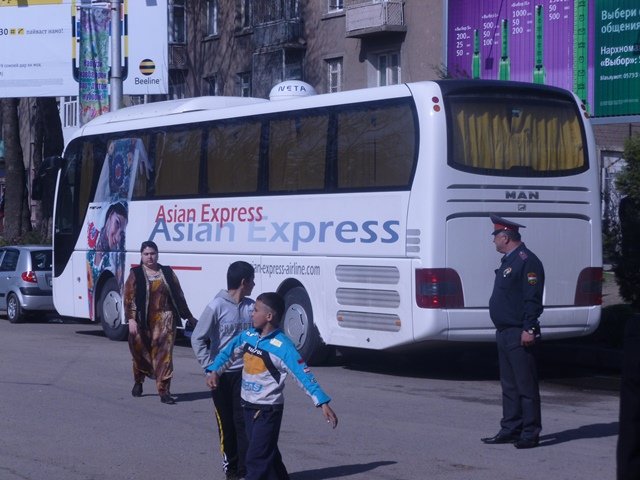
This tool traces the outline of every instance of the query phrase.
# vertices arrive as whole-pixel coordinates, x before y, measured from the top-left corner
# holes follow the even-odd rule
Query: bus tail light
[[[416,269],[416,299],[417,305],[421,308],[460,308],[464,307],[464,301],[461,281],[458,274],[455,270],[446,268],[438,268],[434,269]]]
[[[602,267],[589,267],[582,270],[579,275],[576,288],[575,298],[574,302],[575,306],[585,306],[602,305],[602,293],[603,271]]]

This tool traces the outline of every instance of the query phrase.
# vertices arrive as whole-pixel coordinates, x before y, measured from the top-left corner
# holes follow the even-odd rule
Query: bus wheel
[[[19,301],[17,297],[14,293],[10,293],[7,298],[7,317],[10,323],[21,323],[24,319],[24,314],[21,306]]]
[[[282,323],[282,328],[285,333],[294,343],[301,356],[310,364],[317,364],[322,362],[328,354],[328,350],[324,344],[313,321],[313,315],[310,300],[307,293],[303,287],[295,287],[287,292],[284,297],[285,303],[285,311]]]
[[[122,297],[116,280],[112,277],[106,281],[101,289],[99,299],[97,305],[96,312],[106,336],[112,340],[121,341],[127,339],[128,335],[128,325],[122,323]]]

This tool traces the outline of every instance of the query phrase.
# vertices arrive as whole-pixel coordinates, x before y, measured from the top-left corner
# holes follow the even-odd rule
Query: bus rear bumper
[[[601,312],[601,306],[577,307],[546,307],[540,319],[542,339],[557,339],[584,336],[594,332],[599,324]],[[446,338],[451,341],[478,342],[495,340],[495,328],[490,319],[488,309],[462,309],[448,311],[448,320],[449,326]]]

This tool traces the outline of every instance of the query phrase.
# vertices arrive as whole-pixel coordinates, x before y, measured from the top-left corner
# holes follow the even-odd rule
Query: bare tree
[[[22,149],[20,143],[18,112],[18,99],[6,98],[0,100],[2,119],[2,134],[5,144],[5,161],[6,165],[5,186],[5,195],[4,238],[11,243],[15,242],[31,228],[27,213],[25,223],[25,210],[28,211],[25,190],[25,173]]]
[[[34,142],[36,146],[33,159],[33,167],[37,176],[42,170],[42,160],[49,157],[62,155],[64,144],[61,122],[56,100],[52,97],[39,97],[36,101],[37,107],[36,111],[35,134]],[[40,201],[40,215],[35,216],[39,221],[35,228],[43,239],[49,241],[51,237],[51,225],[53,210],[54,192],[55,188],[49,177],[40,186],[39,198],[32,191],[32,198]]]

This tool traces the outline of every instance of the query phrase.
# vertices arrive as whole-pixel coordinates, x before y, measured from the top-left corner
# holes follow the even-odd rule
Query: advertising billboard
[[[640,4],[635,0],[448,0],[447,49],[447,71],[454,78],[502,79],[547,84],[571,90],[583,100],[593,116],[606,116],[640,114],[640,23]]]
[[[62,0],[50,0],[30,1],[26,7],[22,1],[18,4],[18,0],[0,0],[0,96],[12,98],[35,96],[65,96],[78,94],[78,84],[73,78],[71,70],[71,4]]]
[[[80,8],[100,8],[109,2],[93,4],[80,0],[0,0],[0,97],[77,96],[79,91],[79,71],[81,24]],[[121,18],[123,81],[123,93],[134,95],[168,93],[167,0],[156,0],[152,2],[124,0]]]
[[[636,0],[597,0],[596,4],[595,31],[595,110],[598,116],[627,115],[640,114],[640,3]]]

